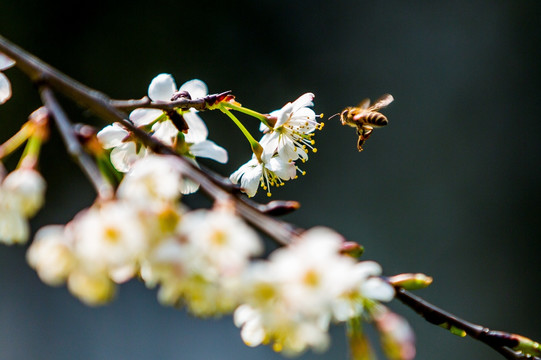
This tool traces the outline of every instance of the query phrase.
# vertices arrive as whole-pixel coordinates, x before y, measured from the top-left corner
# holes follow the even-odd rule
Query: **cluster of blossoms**
[[[315,228],[306,232],[293,244],[275,251],[267,260],[252,260],[263,252],[263,245],[257,233],[240,219],[229,204],[216,204],[213,209],[188,210],[179,203],[183,180],[174,157],[151,154],[133,163],[117,190],[116,199],[96,204],[82,211],[66,225],[50,225],[39,230],[27,254],[28,261],[45,283],[52,285],[67,284],[69,291],[89,305],[105,304],[113,298],[117,284],[138,277],[149,287],[159,286],[158,297],[162,304],[179,306],[184,305],[195,315],[206,317],[234,313],[235,323],[241,328],[242,339],[251,346],[272,342],[275,350],[295,355],[309,348],[324,350],[328,343],[328,329],[331,321],[339,322],[361,316],[365,308],[378,301],[389,301],[394,295],[392,287],[377,276],[382,272],[378,264],[369,261],[358,262],[351,257],[340,253],[343,238],[327,228]]]
[[[372,261],[360,262],[342,252],[344,239],[332,230],[321,227],[306,231],[291,244],[273,252],[267,260],[257,259],[264,251],[260,236],[236,214],[235,206],[227,200],[216,201],[211,209],[189,209],[182,204],[180,196],[198,191],[200,185],[185,177],[177,156],[156,154],[146,147],[121,123],[113,123],[96,134],[120,180],[113,198],[99,199],[90,207],[81,211],[68,224],[45,226],[38,231],[27,253],[27,261],[44,282],[53,286],[65,285],[72,294],[88,305],[101,305],[113,300],[119,284],[137,278],[150,288],[158,287],[158,299],[163,305],[184,306],[196,316],[211,317],[232,314],[246,345],[272,344],[274,350],[296,355],[310,348],[319,351],[326,349],[329,343],[328,329],[332,322],[345,322],[365,316],[369,318],[381,301],[388,301],[394,297],[393,287],[380,278],[381,268]],[[262,120],[263,137],[257,142],[249,137],[254,153],[252,159],[231,175],[231,181],[239,183],[248,196],[254,196],[260,184],[265,190],[294,178],[299,170],[295,162],[308,160],[308,149],[314,150],[313,132],[322,127],[311,108],[314,95],[307,93],[276,111],[263,115],[242,107],[234,101],[209,107],[218,108],[236,120],[229,110],[245,111]],[[137,108],[128,116],[131,122],[197,165],[196,157],[205,157],[224,163],[229,159],[226,150],[209,140],[207,127],[195,109],[171,109]],[[7,243],[25,242],[29,232],[27,218],[34,215],[43,203],[45,182],[33,167],[22,167],[0,178],[0,241]],[[162,73],[152,80],[147,93],[153,104],[168,103],[180,97],[201,99],[207,96],[207,86],[200,80],[187,81],[178,90],[171,75]],[[47,126],[38,120],[47,117],[47,111],[36,111],[30,123],[37,126],[33,133],[24,127],[11,141],[16,147],[36,135],[38,146],[46,136],[39,126]],[[0,93],[5,94],[10,85],[0,72]],[[13,64],[2,56],[0,60],[0,70]],[[94,153],[98,159],[103,153]]]
[[[321,351],[325,350],[329,343],[328,329],[331,322],[344,322],[361,316],[366,308],[370,308],[375,301],[390,301],[394,295],[393,288],[378,277],[381,273],[381,268],[377,263],[369,261],[358,262],[351,257],[341,254],[342,237],[330,229],[318,227],[307,231],[294,243],[271,254],[269,259],[256,262],[248,271],[245,282],[246,302],[235,311],[234,319],[237,326],[242,327],[241,336],[247,345],[252,346],[272,342],[275,351],[282,351],[287,354],[297,354],[309,347]]]
[[[239,285],[239,278],[250,257],[261,253],[262,246],[254,231],[242,222],[229,207],[223,206],[210,210],[199,210],[189,211],[181,206],[179,202],[183,179],[173,156],[148,155],[134,163],[117,190],[116,199],[96,204],[78,214],[66,226],[52,225],[40,229],[28,251],[28,261],[44,282],[53,285],[67,284],[70,291],[86,303],[93,305],[106,303],[113,298],[117,283],[122,283],[138,275],[150,288],[160,284],[159,299],[164,304],[186,304],[193,313],[208,316],[231,312],[236,304],[234,287]]]
[[[308,158],[308,150],[315,152],[313,136],[316,129],[322,129],[323,123],[317,123],[315,112],[310,108],[313,104],[314,94],[306,93],[292,103],[288,103],[279,110],[274,111],[269,114],[266,121],[262,123],[260,129],[264,134],[259,142],[261,153],[255,152],[251,159],[230,176],[232,183],[239,183],[246,194],[251,197],[255,195],[260,185],[270,197],[270,186],[282,186],[283,182],[297,177],[297,172],[305,173],[295,163],[299,159],[304,163]]]

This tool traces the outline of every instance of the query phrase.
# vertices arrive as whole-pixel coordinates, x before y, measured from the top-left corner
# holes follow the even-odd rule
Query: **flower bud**
[[[103,273],[92,274],[81,271],[75,271],[68,277],[68,287],[71,293],[77,297],[87,305],[95,306],[102,305],[112,300],[115,294],[116,287],[112,280]]]
[[[3,189],[9,194],[10,208],[17,209],[26,217],[31,217],[40,209],[44,202],[46,184],[44,178],[35,170],[22,168],[17,170],[16,170],[7,175],[2,184]]]
[[[388,279],[390,284],[394,286],[398,286],[407,290],[413,290],[422,289],[427,287],[433,282],[433,278],[424,274],[420,273],[406,273],[393,276]]]
[[[391,311],[385,307],[381,307],[374,316],[374,323],[380,334],[380,339],[383,350],[389,359],[394,360],[410,360],[414,358],[416,353],[415,344],[415,339],[413,331],[407,321],[402,317]]]

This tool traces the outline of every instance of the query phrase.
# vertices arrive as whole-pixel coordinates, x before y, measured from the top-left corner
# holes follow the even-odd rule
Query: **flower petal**
[[[8,57],[2,53],[0,53],[0,71],[7,69],[15,65],[15,61]]]
[[[179,91],[187,91],[190,95],[192,99],[196,99],[204,97],[208,94],[208,88],[206,84],[202,81],[198,79],[194,79],[184,83],[180,88]]]
[[[121,172],[125,172],[129,171],[134,162],[138,159],[144,156],[146,150],[142,147],[138,154],[136,151],[136,146],[134,142],[128,142],[122,144],[111,151],[110,158],[111,162],[116,169]]]
[[[123,143],[123,140],[127,137],[129,133],[117,123],[112,124],[107,126],[97,133],[97,136],[104,149],[108,149],[119,146]]]
[[[196,143],[201,142],[207,139],[208,135],[208,130],[204,122],[198,114],[194,111],[190,111],[183,114],[183,116],[189,127],[187,134],[185,136],[185,141],[188,143]]]
[[[190,150],[193,155],[197,157],[202,157],[212,159],[218,162],[223,163],[227,163],[228,159],[228,155],[227,151],[223,148],[217,145],[212,141],[208,140],[204,140],[204,141],[196,143],[190,146]]]
[[[313,105],[313,101],[314,97],[315,97],[313,93],[306,93],[302,95],[299,98],[293,102],[293,112],[295,112],[304,107],[314,106]]]
[[[140,109],[136,109],[130,113],[129,118],[137,127],[142,126],[150,124],[154,121],[164,113],[162,110],[154,109],[138,108]]]
[[[163,73],[155,77],[151,82],[148,89],[148,94],[150,98],[154,101],[162,101],[167,102],[171,101],[171,97],[177,90],[175,82],[172,75]]]
[[[11,89],[11,85],[8,79],[4,74],[0,72],[0,105],[4,103],[11,98],[12,93]]]
[[[152,129],[154,133],[153,136],[158,139],[165,144],[171,146],[179,133],[178,129],[176,127],[170,119],[165,121],[159,122],[153,125]]]

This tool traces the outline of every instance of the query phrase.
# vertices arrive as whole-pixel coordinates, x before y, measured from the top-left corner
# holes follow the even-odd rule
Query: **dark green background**
[[[366,247],[366,258],[380,262],[386,275],[404,272],[424,272],[436,278],[433,286],[417,293],[441,307],[471,321],[541,340],[539,317],[540,280],[539,259],[541,227],[540,152],[541,121],[540,86],[541,3],[537,1],[321,1],[125,2],[2,1],[0,5],[0,33],[74,78],[115,98],[137,98],[145,95],[149,81],[160,72],[172,73],[179,83],[196,77],[206,81],[212,93],[231,89],[243,105],[264,112],[272,111],[307,91],[316,93],[315,110],[330,115],[367,97],[375,98],[388,91],[396,100],[384,113],[391,119],[389,127],[376,131],[361,154],[356,151],[354,129],[342,127],[335,118],[316,137],[318,150],[303,167],[308,175],[275,191],[274,198],[300,200],[303,208],[286,219],[306,228],[326,224]],[[181,311],[159,306],[154,293],[135,281],[122,286],[115,302],[103,308],[87,308],[61,288],[48,288],[24,262],[25,247],[0,247],[0,359],[282,359],[266,347],[246,348],[229,317],[221,321],[196,319]],[[66,155],[54,131],[41,166],[49,185],[46,206],[31,223],[34,230],[46,224],[67,222],[76,212],[92,203],[95,193]],[[498,355],[481,343],[452,335],[423,321],[395,300],[391,306],[409,319],[417,334],[418,359],[497,359]],[[17,69],[6,71],[13,84],[14,98],[0,108],[0,140],[4,142],[40,103],[34,88]],[[238,130],[223,115],[204,113],[212,139],[230,150],[230,164],[211,166],[226,175],[250,158],[249,148]],[[307,353],[301,359],[342,359],[347,356],[343,328],[334,327],[332,349],[322,355]],[[100,121],[70,105],[66,106],[73,121],[103,126]],[[243,117],[255,135],[257,127],[253,120]],[[196,205],[200,198],[191,196],[187,201]]]

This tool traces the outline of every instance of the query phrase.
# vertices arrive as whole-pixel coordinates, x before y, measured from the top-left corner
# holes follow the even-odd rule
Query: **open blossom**
[[[265,146],[265,150],[272,153],[277,152],[280,157],[285,161],[294,161],[300,158],[304,161],[308,158],[307,153],[309,148],[316,150],[313,146],[314,142],[312,138],[316,129],[320,129],[322,125],[317,122],[315,112],[310,108],[313,104],[314,93],[306,93],[298,98],[292,103],[288,103],[282,107],[282,109],[271,112],[270,116],[276,119],[272,128],[268,128],[265,124],[261,124],[261,130],[266,133],[261,141]]]
[[[119,123],[114,123],[102,129],[97,135],[104,149],[111,149],[110,159],[115,169],[121,172],[128,172],[134,162],[146,155],[147,149],[143,146],[130,139],[130,133]]]
[[[381,281],[377,284],[371,283],[376,269],[368,262],[368,266],[340,253],[340,247],[343,239],[337,233],[325,228],[315,228],[304,233],[300,239],[289,246],[278,250],[271,254],[268,261],[261,261],[252,266],[245,281],[246,303],[238,308],[235,313],[235,325],[242,327],[241,336],[249,346],[256,346],[261,343],[272,342],[274,350],[292,354],[297,354],[309,348],[319,351],[325,349],[329,342],[328,329],[331,321],[345,321],[362,313],[365,298],[372,301],[389,300],[395,295],[391,286]]]
[[[296,177],[297,168],[294,162],[290,161],[285,162],[281,157],[274,156],[270,153],[263,151],[260,162],[254,154],[251,159],[232,174],[230,176],[230,180],[236,184],[240,183],[242,189],[249,197],[253,197],[256,193],[259,186],[266,190],[270,197],[270,187],[283,185],[283,181],[292,179]]]
[[[85,266],[105,271],[117,281],[124,281],[135,273],[138,264],[148,247],[146,232],[137,207],[125,201],[115,201],[96,205],[78,214],[71,224],[70,231],[74,240],[74,250],[79,261]]]
[[[11,67],[15,64],[15,61],[11,59],[2,53],[0,53],[0,105],[4,103],[11,98],[12,93],[11,89],[11,85],[8,79],[2,72],[2,71],[7,69]]]
[[[227,151],[208,139],[208,129],[194,108],[177,114],[186,122],[187,130],[183,131],[184,142],[186,146],[182,148],[185,155],[191,157],[203,157],[212,159],[221,163],[227,162],[228,158]],[[111,153],[111,161],[118,171],[127,172],[138,158],[145,156],[148,150],[131,138],[129,133],[119,124],[113,124],[106,127],[99,132],[98,137],[106,149],[113,149]],[[179,130],[164,110],[140,108],[131,112],[129,118],[137,127],[150,126],[153,135],[168,146],[176,146]],[[149,86],[148,93],[149,98],[155,102],[170,102],[177,93],[184,92],[189,94],[191,98],[200,98],[206,96],[208,91],[205,83],[196,79],[188,81],[177,90],[173,77],[169,74],[160,74],[154,78]]]
[[[252,256],[259,255],[262,250],[262,244],[256,233],[229,209],[215,209],[213,210],[195,210],[184,215],[175,235],[165,239],[153,249],[140,273],[148,286],[160,285],[158,296],[161,303],[168,304],[185,304],[192,313],[201,316],[216,316],[233,311],[240,301],[238,288],[241,284],[242,275]]]

